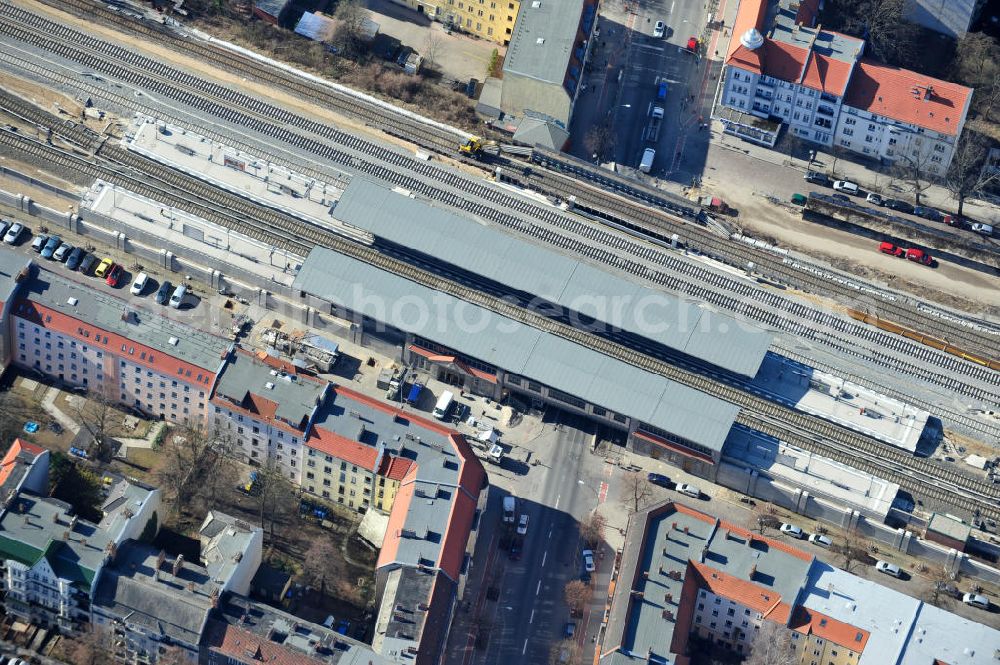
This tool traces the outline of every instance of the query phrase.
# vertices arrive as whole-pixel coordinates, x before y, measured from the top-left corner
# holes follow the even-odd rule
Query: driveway
[[[394,37],[426,58],[430,57],[436,62],[444,77],[464,82],[471,78],[483,80],[486,76],[492,52],[496,47],[503,56],[507,48],[494,43],[467,35],[447,34],[440,23],[429,20],[426,16],[387,0],[366,0],[366,7],[371,12],[373,20],[379,23],[381,33]]]

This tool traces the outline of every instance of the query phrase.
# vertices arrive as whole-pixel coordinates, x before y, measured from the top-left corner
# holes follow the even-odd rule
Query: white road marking
[[[531,616],[530,614],[529,620],[529,624],[531,624],[533,623],[533,619],[535,615],[535,609],[532,609]]]
[[[527,643],[528,639],[526,638],[524,642],[524,645],[522,649],[522,655],[525,655],[527,646]]]
[[[671,15],[674,11],[674,10],[676,2],[675,1],[671,3],[671,6],[669,12]]]
[[[539,580],[537,585],[536,588],[536,596],[539,595],[540,591],[541,584],[541,580]]]
[[[541,567],[544,567],[547,559],[547,551],[543,553],[543,559],[541,565]]]
[[[549,532],[547,537],[550,539],[552,535],[552,529],[550,528]]]
[[[561,498],[561,494],[557,496],[557,499],[555,503],[554,508],[558,509]],[[583,482],[581,481],[580,481],[581,483]]]

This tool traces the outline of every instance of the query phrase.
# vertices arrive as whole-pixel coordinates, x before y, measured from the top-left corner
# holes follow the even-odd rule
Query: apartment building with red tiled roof
[[[912,163],[928,174],[944,175],[966,119],[973,90],[911,71],[880,64],[863,57],[865,40],[816,27],[818,3],[783,0],[742,0],[734,25],[713,117],[722,121],[726,132],[773,148],[784,126],[791,135],[829,148],[838,147],[881,161]]]

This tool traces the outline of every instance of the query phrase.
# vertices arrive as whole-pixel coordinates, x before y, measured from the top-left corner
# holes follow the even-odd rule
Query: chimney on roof
[[[63,541],[68,541],[70,537],[70,532],[68,531],[64,531],[62,537]]]
[[[157,573],[161,569],[165,561],[166,557],[165,550],[161,549],[157,557],[156,566]]]
[[[749,579],[753,580],[757,572],[757,564],[753,564],[750,570]]]
[[[683,529],[684,532],[687,536],[689,533],[689,528],[688,526],[684,526]]]
[[[708,552],[708,548],[707,546],[702,548],[700,555],[699,562],[704,563],[706,557]]]
[[[672,525],[672,530],[675,531],[679,528],[678,527],[677,522],[673,522]]]
[[[71,530],[75,529],[76,526],[78,521],[78,517],[77,516],[73,516],[70,521],[70,528]]]
[[[192,580],[192,582],[188,582],[187,587],[188,590],[193,593],[195,590],[195,584]]]
[[[176,559],[173,564],[172,573],[175,577],[179,576],[180,572],[183,568],[184,558],[182,553]]]
[[[218,586],[214,586],[210,599],[211,605],[214,609],[218,607],[219,599],[219,590]]]
[[[106,562],[112,562],[116,558],[117,552],[117,546],[115,542],[109,541],[105,548]]]
[[[235,563],[239,563],[242,559],[244,554],[240,551],[235,554],[233,558]]]
[[[662,618],[669,621],[674,621],[674,616],[672,610],[668,609],[664,609],[662,612]]]
[[[59,514],[57,513],[53,513],[52,518],[52,520],[54,524],[58,524],[60,523]]]

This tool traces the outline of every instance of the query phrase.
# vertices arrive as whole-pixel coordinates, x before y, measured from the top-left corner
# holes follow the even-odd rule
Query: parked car
[[[662,80],[657,83],[657,94],[656,96],[658,101],[662,101],[666,100],[668,93],[668,85],[667,81]]]
[[[913,206],[906,202],[898,199],[885,199],[882,204],[888,208],[898,212],[911,213],[913,212]]]
[[[876,570],[880,572],[897,578],[901,578],[901,569],[895,564],[880,560],[875,565]]]
[[[566,640],[567,639],[574,637],[576,625],[575,622],[567,622],[564,627],[563,636]]]
[[[31,247],[36,253],[41,252],[48,240],[49,236],[45,234],[38,234],[32,241]]]
[[[844,193],[857,196],[860,192],[860,188],[857,184],[850,181],[842,180],[838,180],[833,183],[833,189],[839,192],[844,192]]]
[[[594,559],[593,551],[589,549],[584,549],[581,553],[583,564],[585,571],[589,573],[593,573],[596,569]]]
[[[878,194],[873,192],[869,192],[866,197],[866,201],[875,205],[881,206],[884,205],[884,201],[882,197]]]
[[[700,490],[698,487],[685,483],[678,483],[676,487],[676,491],[678,492],[694,498],[700,498],[701,494]]]
[[[665,30],[665,25],[663,21],[657,21],[654,26],[653,33],[652,33],[654,38],[663,38]]]
[[[512,560],[519,560],[523,551],[523,538],[515,537],[511,539],[509,551],[509,558]]]
[[[76,270],[80,265],[81,261],[86,253],[82,248],[76,246],[70,253],[66,260],[66,265],[69,270]]]
[[[832,179],[825,174],[813,171],[807,171],[804,177],[805,180],[811,183],[827,187],[831,187],[833,183]]]
[[[79,271],[84,274],[88,274],[97,262],[97,258],[94,254],[86,253],[85,254],[80,262]]]
[[[670,481],[669,477],[656,473],[649,473],[647,477],[648,481],[653,484],[663,487],[670,487]]]
[[[2,240],[7,244],[14,245],[18,240],[25,229],[24,224],[15,221],[5,233]]]
[[[113,261],[109,258],[103,258],[93,274],[99,278],[105,278],[108,272],[114,265]]]
[[[62,244],[60,236],[51,236],[46,242],[41,251],[41,257],[47,259],[52,259],[54,253],[59,247]]]
[[[933,208],[922,206],[914,206],[912,214],[925,219],[936,222],[941,220],[942,216],[940,212]]]
[[[896,257],[904,257],[906,254],[906,250],[889,242],[882,242],[879,246],[879,251]]]
[[[987,597],[981,594],[965,593],[962,597],[962,602],[969,605],[989,611],[990,603]]]
[[[906,253],[906,259],[929,266],[933,263],[933,257],[922,250],[915,248],[909,248]]]
[[[149,278],[146,272],[140,272],[134,280],[130,288],[130,293],[133,295],[140,296],[143,292],[148,284]]]
[[[985,235],[990,236],[993,234],[993,226],[991,225],[980,223],[973,223],[970,227],[972,231]]]
[[[529,514],[521,514],[517,529],[517,535],[526,535],[528,527],[529,519]]]
[[[687,42],[687,50],[692,52],[696,52],[698,48],[699,44],[699,40],[694,36],[690,36]]]
[[[814,533],[809,536],[808,541],[811,543],[824,547],[828,548],[832,546],[832,540],[827,536],[822,534]]]
[[[55,250],[52,256],[53,259],[57,261],[62,262],[68,257],[68,255],[74,248],[71,244],[64,242]]]
[[[937,592],[956,599],[961,599],[963,595],[961,591],[953,584],[946,582],[940,581],[935,583],[934,588]]]
[[[173,289],[172,285],[168,280],[164,280],[157,291],[155,298],[157,304],[163,305],[167,304]]]
[[[123,270],[121,266],[117,264],[113,264],[106,277],[106,283],[112,287],[117,288],[123,275]]]
[[[781,533],[797,539],[802,539],[806,535],[800,527],[789,523],[782,523],[779,529]]]

